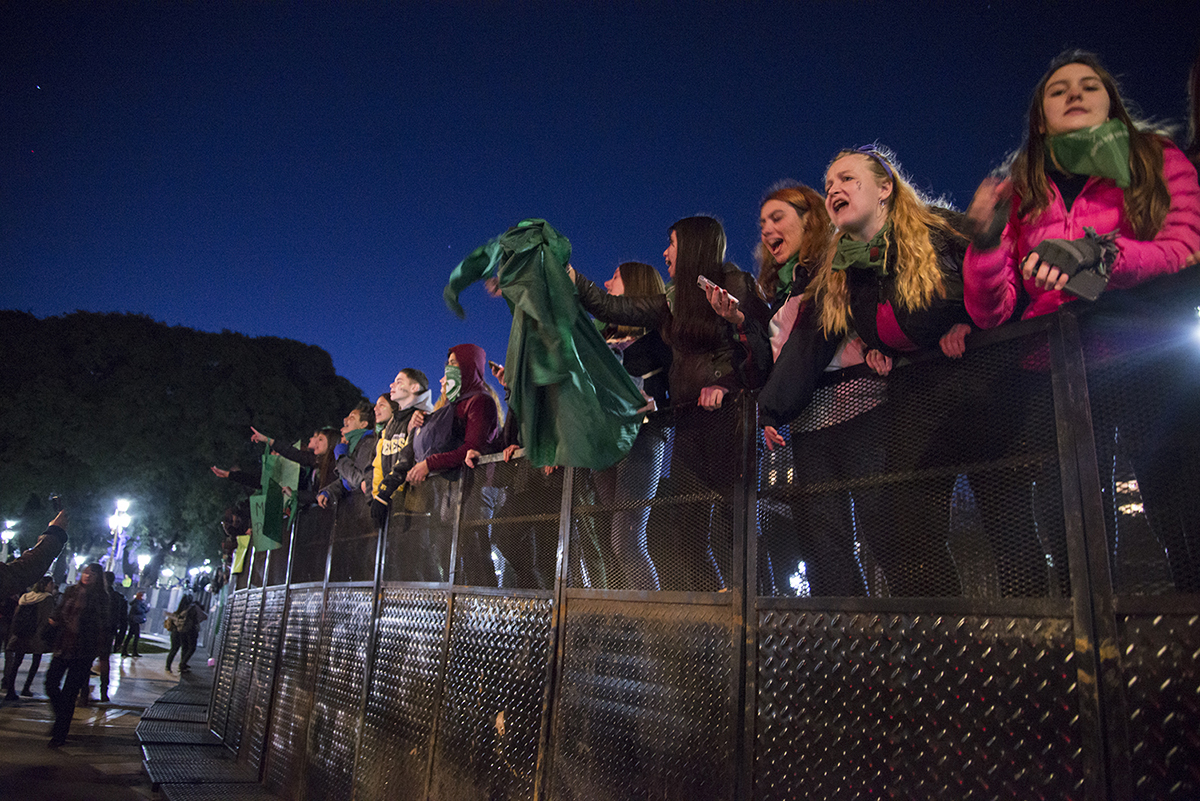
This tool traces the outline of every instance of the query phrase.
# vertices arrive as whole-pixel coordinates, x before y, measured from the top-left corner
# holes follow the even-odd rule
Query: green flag
[[[260,491],[250,497],[253,546],[256,550],[271,550],[282,546],[284,527],[295,512],[297,503],[295,493],[285,499],[281,488],[286,485],[294,490],[298,487],[300,465],[277,454],[271,453],[269,445],[265,444],[262,460],[262,482]]]
[[[625,456],[637,435],[643,416],[638,410],[646,403],[640,391],[611,351],[580,304],[575,288],[566,271],[571,253],[570,242],[544,220],[528,219],[471,253],[452,273],[443,295],[449,309],[464,316],[457,297],[468,284],[494,275],[514,317],[505,362],[510,412],[518,418],[522,443],[532,464],[571,466],[603,470]]]

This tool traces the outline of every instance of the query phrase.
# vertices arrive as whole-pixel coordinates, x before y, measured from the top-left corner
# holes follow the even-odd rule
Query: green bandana
[[[350,431],[344,435],[347,441],[349,448],[349,450],[352,454],[359,442],[366,433],[372,429],[369,428],[361,428]]]
[[[1121,189],[1127,189],[1131,184],[1129,130],[1120,119],[1111,119],[1106,122],[1094,127],[1047,137],[1047,148],[1054,162],[1062,169],[1074,175],[1086,175],[1112,179]]]
[[[778,287],[776,293],[776,297],[786,297],[790,294],[794,278],[794,273],[795,269],[798,264],[799,252],[797,252],[780,267],[777,277],[777,281]]]
[[[864,242],[854,240],[844,235],[839,242],[832,263],[832,269],[842,271],[851,268],[872,270],[879,276],[887,275],[886,260],[886,247],[891,228],[890,219],[871,240]]]
[[[448,402],[452,402],[457,399],[461,390],[462,381],[461,370],[459,366],[447,364],[445,368],[445,386],[443,394]]]

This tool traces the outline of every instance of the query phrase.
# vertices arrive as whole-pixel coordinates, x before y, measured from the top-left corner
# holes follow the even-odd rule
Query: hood
[[[462,388],[458,397],[458,401],[470,396],[488,392],[486,377],[488,371],[486,354],[483,348],[473,344],[460,344],[450,349],[457,359],[462,377]]]
[[[20,596],[19,605],[31,605],[39,603],[45,599],[51,597],[52,593],[46,592],[29,591]]]
[[[413,398],[413,402],[403,407],[402,411],[411,408],[415,408],[421,411],[428,412],[433,410],[432,393],[431,389],[427,389]]]

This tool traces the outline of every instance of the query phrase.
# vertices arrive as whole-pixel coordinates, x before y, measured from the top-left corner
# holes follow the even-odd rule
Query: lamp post
[[[86,555],[80,554],[74,556],[69,568],[67,579],[68,584],[74,583],[78,572],[85,562],[87,558]]]
[[[109,560],[108,569],[116,574],[118,578],[123,578],[121,571],[123,560],[124,549],[128,540],[127,530],[133,520],[128,513],[130,506],[130,501],[126,499],[117,499],[116,504],[116,513],[108,518],[109,527],[112,534],[112,544],[109,550]]]
[[[135,558],[139,567],[138,580],[138,585],[140,589],[143,585],[142,577],[147,566],[152,559],[151,555],[144,554],[140,554]]]
[[[14,528],[16,521],[6,520],[4,529],[0,537],[3,543],[2,550],[2,554],[0,554],[0,562],[8,561],[10,550],[10,543],[16,535]]]

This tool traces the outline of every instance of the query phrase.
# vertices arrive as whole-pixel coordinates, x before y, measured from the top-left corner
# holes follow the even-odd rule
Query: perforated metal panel
[[[759,518],[759,592],[763,595],[812,596],[875,596],[1062,597],[1070,594],[1057,437],[1045,333],[1039,332],[967,353],[961,360],[934,359],[893,369],[885,381],[856,370],[833,379],[787,429],[788,448],[768,452],[760,445]]]
[[[299,783],[316,675],[323,596],[321,589],[292,590],[288,608],[270,723],[265,783],[270,789],[289,797],[298,797],[296,789]]]
[[[229,711],[223,739],[227,746],[235,750],[240,748],[246,715],[255,655],[260,634],[258,624],[260,613],[262,589],[248,590],[245,596],[245,613],[239,643],[239,654],[234,673],[234,678],[229,697]]]
[[[265,597],[254,648],[254,665],[250,680],[251,684],[248,699],[246,738],[241,744],[241,753],[248,765],[257,773],[261,764],[271,701],[280,630],[282,625],[286,592],[284,588],[270,588],[265,591]]]
[[[1200,615],[1183,615],[1129,616],[1121,619],[1122,660],[1128,676],[1126,683],[1130,744],[1132,757],[1134,798],[1191,799],[1200,797]]]
[[[358,722],[360,717],[366,653],[372,609],[372,595],[369,589],[329,587],[317,664],[316,684],[308,732],[305,775],[306,790],[310,798],[342,799],[350,796]]]
[[[226,617],[222,628],[224,634],[215,681],[216,685],[213,705],[209,711],[211,729],[224,740],[228,723],[235,673],[240,653],[240,644],[246,606],[246,591],[238,591],[229,598],[226,605]]]
[[[945,615],[768,611],[759,618],[757,733],[754,775],[755,799],[862,799],[883,797],[1001,799],[1082,797],[1082,740],[1076,703],[1072,628],[1067,620]]]
[[[447,608],[447,593],[390,587],[383,590],[372,681],[363,723],[362,745],[355,771],[355,799],[386,801],[404,796],[421,797],[427,782],[429,750],[443,672],[443,653]]]
[[[564,470],[556,470],[548,477],[523,458],[514,462],[488,462],[464,474],[463,485],[464,498],[458,542],[456,584],[523,589],[550,589],[554,585]]]
[[[157,701],[144,711],[141,716],[142,720],[156,720],[179,721],[202,723],[207,723],[207,709],[202,706],[187,704],[179,704]]]
[[[542,714],[546,663],[550,649],[550,600],[535,598],[476,597],[457,595],[454,604],[446,685],[440,714],[432,781],[432,798],[459,801],[533,798],[538,740]]]
[[[557,801],[572,799],[595,801],[625,799],[728,799],[733,796],[735,739],[734,726],[735,674],[738,660],[733,645],[734,612],[730,607],[659,604],[627,604],[571,598],[567,610],[567,626],[558,702],[555,710],[552,797]]]

